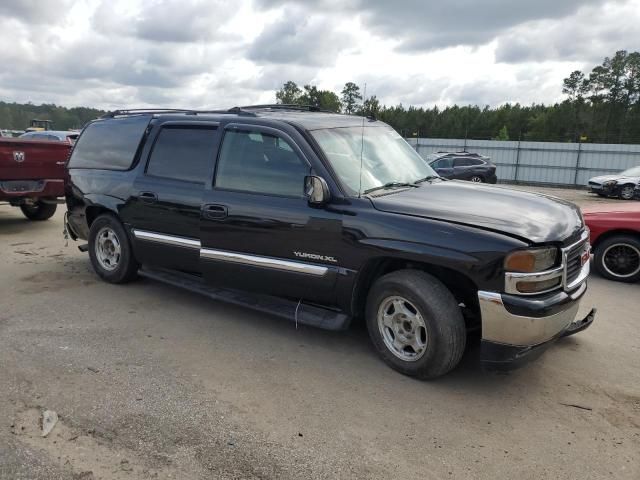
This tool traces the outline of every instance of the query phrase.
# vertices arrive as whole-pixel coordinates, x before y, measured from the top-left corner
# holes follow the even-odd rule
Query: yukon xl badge
[[[16,162],[20,163],[24,162],[25,158],[25,153],[21,151],[13,151],[13,158]]]
[[[337,260],[332,256],[327,256],[309,253],[295,251],[293,252],[296,257],[314,260],[317,260],[326,262],[337,263]]]

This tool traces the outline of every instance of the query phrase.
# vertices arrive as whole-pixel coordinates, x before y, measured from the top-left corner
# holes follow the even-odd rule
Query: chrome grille
[[[589,250],[589,236],[588,231],[584,230],[579,241],[562,249],[563,257],[564,275],[564,289],[568,291],[572,290],[584,282],[589,273],[589,264],[588,260],[583,266],[582,259],[583,255]]]
[[[586,240],[569,249],[566,254],[566,282],[569,286],[579,275],[581,271],[582,267],[582,261],[581,259],[586,247]]]

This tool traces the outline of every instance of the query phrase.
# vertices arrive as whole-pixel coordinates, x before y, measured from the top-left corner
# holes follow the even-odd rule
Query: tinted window
[[[466,158],[456,158],[454,162],[454,165],[457,167],[461,167],[468,166],[472,165],[471,160],[472,159]]]
[[[451,168],[454,161],[450,158],[445,158],[435,162],[434,167],[437,168]]]
[[[221,188],[267,194],[281,195],[301,197],[303,193],[304,176],[309,174],[309,167],[294,151],[292,147],[281,138],[259,132],[237,131],[229,131],[225,133],[218,162],[215,186]]]
[[[124,170],[130,168],[143,135],[150,120],[150,116],[134,116],[123,118],[116,118],[97,121],[88,125],[82,133],[75,145],[69,164],[69,168],[90,168]]]
[[[213,167],[215,155],[215,128],[201,128],[189,126],[190,127],[166,127],[161,130],[154,145],[147,168],[147,174],[155,176],[200,183],[204,183]]]

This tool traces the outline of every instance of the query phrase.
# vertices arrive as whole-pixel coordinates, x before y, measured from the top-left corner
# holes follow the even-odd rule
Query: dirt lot
[[[440,381],[418,382],[389,370],[375,355],[361,326],[340,334],[299,327],[285,321],[220,303],[144,279],[125,287],[101,283],[90,269],[87,256],[62,239],[62,212],[46,223],[28,223],[17,210],[0,205],[0,252],[2,260],[0,306],[0,479],[287,478],[506,478],[592,478],[640,479],[640,285],[621,285],[593,277],[581,314],[593,304],[600,309],[595,325],[584,333],[560,341],[538,361],[506,376],[482,373],[477,364],[478,348],[469,348],[460,367]],[[41,438],[39,420],[43,409],[55,410],[61,418],[48,438]],[[587,193],[572,191],[564,194],[584,199]]]

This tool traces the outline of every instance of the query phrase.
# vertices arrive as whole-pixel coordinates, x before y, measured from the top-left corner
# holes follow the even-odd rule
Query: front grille
[[[585,240],[573,246],[568,250],[566,252],[566,285],[570,285],[580,274],[582,267],[582,256],[585,251],[587,240]]]
[[[591,181],[588,182],[589,186],[600,186],[600,183],[595,182]]]

